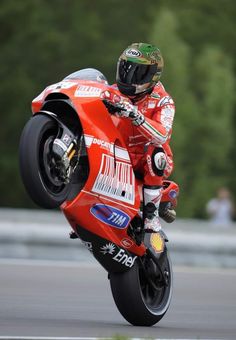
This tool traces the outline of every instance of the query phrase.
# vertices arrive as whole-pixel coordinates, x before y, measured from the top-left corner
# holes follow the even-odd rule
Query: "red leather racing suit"
[[[163,177],[168,179],[173,169],[173,155],[169,144],[172,132],[172,127],[175,111],[174,101],[166,91],[161,82],[158,82],[151,94],[146,96],[134,104],[137,108],[145,117],[145,122],[139,126],[136,126],[132,124],[131,120],[122,118],[120,120],[119,126],[125,139],[134,169],[137,173],[138,172],[144,176],[144,184],[146,185],[153,186],[162,185]],[[162,176],[158,175],[153,162],[153,156],[158,148],[165,152],[166,158],[166,166]]]

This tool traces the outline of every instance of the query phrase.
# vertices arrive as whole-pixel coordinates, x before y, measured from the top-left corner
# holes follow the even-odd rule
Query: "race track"
[[[149,328],[145,327],[134,327],[128,324],[120,315],[113,302],[106,273],[102,268],[94,264],[76,264],[50,263],[20,262],[0,261],[0,336],[14,336],[67,337],[109,337],[115,334],[125,335],[131,337],[146,337],[172,339],[236,339],[236,290],[235,285],[236,271],[198,269],[174,268],[174,292],[171,306],[168,312],[158,325]]]

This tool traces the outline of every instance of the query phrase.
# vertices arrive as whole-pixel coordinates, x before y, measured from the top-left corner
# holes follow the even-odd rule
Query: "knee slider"
[[[158,176],[163,176],[165,168],[166,168],[167,163],[167,159],[164,151],[163,148],[156,148],[153,153],[152,158],[153,168],[155,172]]]

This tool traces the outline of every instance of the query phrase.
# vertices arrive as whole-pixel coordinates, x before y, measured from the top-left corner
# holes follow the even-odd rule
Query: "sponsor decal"
[[[162,237],[161,237],[159,233],[152,233],[150,238],[150,242],[152,247],[156,253],[159,253],[163,252],[164,248],[164,241]]]
[[[94,138],[93,137],[92,144],[100,145],[99,146],[103,149],[105,149],[111,152],[113,152],[114,144],[110,143],[100,139]]]
[[[100,88],[92,86],[80,85],[79,85],[76,90],[74,95],[76,96],[74,97],[100,97],[102,90]]]
[[[98,145],[103,149],[105,149],[110,152],[113,153],[114,145],[113,143],[107,142],[103,140],[93,137],[95,136],[84,135],[84,136],[86,147],[90,148],[93,144]]]
[[[127,227],[130,221],[130,217],[124,212],[119,209],[116,208],[108,205],[102,204],[95,204],[90,210],[91,214],[99,220],[112,227],[118,228],[119,229],[123,229]]]
[[[139,51],[133,48],[128,48],[130,49],[126,50],[125,55],[129,57],[138,57],[142,56],[142,53]]]
[[[168,105],[161,109],[161,122],[168,131],[172,128],[173,121],[174,117],[175,111],[174,107],[170,105]]]
[[[175,199],[178,195],[178,192],[175,190],[170,190],[170,192],[168,194],[171,199]]]
[[[84,135],[84,139],[86,147],[89,148],[91,147],[93,140],[94,137],[90,135]]]
[[[157,93],[153,93],[149,96],[152,98],[159,99],[160,97],[161,96]]]
[[[102,160],[98,175],[93,186],[92,191],[127,203],[134,204],[135,194],[135,179],[133,170],[131,164],[116,160],[115,163],[114,157],[106,154],[102,154]]]
[[[127,149],[126,149],[113,144],[115,143],[111,143],[100,139],[93,136],[88,135],[84,135],[86,147],[87,146],[89,149],[93,144],[98,145],[99,145],[101,149],[107,150],[109,152],[113,154],[114,152],[115,157],[125,161],[130,162],[130,158]]]
[[[142,144],[146,144],[147,142],[144,136],[142,135],[138,135],[134,136],[129,136],[129,141],[128,145],[129,147],[134,146],[140,145]]]
[[[161,109],[161,113],[164,117],[169,118],[173,120],[175,112],[175,110],[174,106],[170,105],[166,105]]]
[[[85,241],[81,240],[84,246],[91,252],[93,252],[92,245],[92,243],[90,242]]]
[[[131,240],[127,238],[125,238],[121,240],[121,245],[125,248],[129,248],[133,246],[134,244],[135,243]]]
[[[155,108],[156,104],[156,102],[154,101],[149,101],[148,104],[148,108],[152,109]]]
[[[64,143],[68,146],[70,145],[68,144],[70,144],[72,139],[69,135],[65,134],[63,137],[63,139],[62,139]]]
[[[105,256],[105,254],[109,254],[113,255],[115,251],[115,245],[112,243],[108,243],[110,244],[107,244],[103,246],[100,248],[100,252],[104,254]]]
[[[158,105],[159,107],[162,106],[170,104],[173,105],[174,103],[173,99],[169,96],[167,96],[163,97],[159,102]]]
[[[115,261],[124,265],[131,268],[134,264],[135,260],[137,257],[138,256],[132,257],[133,256],[128,256],[123,249],[120,249],[118,253],[113,257],[113,261],[114,259]]]
[[[68,148],[67,147],[60,139],[55,139],[53,143],[53,145],[57,145],[58,146],[65,152],[66,152]]]
[[[115,261],[122,264],[127,267],[131,267],[130,268],[134,265],[135,259],[138,257],[136,256],[130,256],[127,254],[126,254],[125,250],[121,249],[119,251],[115,256],[114,253],[116,248],[114,244],[110,243],[105,245],[100,248],[101,254],[102,252],[105,256],[107,254],[114,255],[112,258]]]
[[[155,177],[156,176],[152,168],[152,162],[150,154],[149,156],[148,154],[146,158],[149,172],[151,175],[151,176]]]

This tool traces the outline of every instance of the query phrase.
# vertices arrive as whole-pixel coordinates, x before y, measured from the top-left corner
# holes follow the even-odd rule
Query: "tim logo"
[[[130,217],[127,214],[120,210],[111,206],[102,204],[97,204],[90,209],[91,214],[97,218],[99,220],[111,226],[116,228],[123,229],[127,227],[130,221]]]

